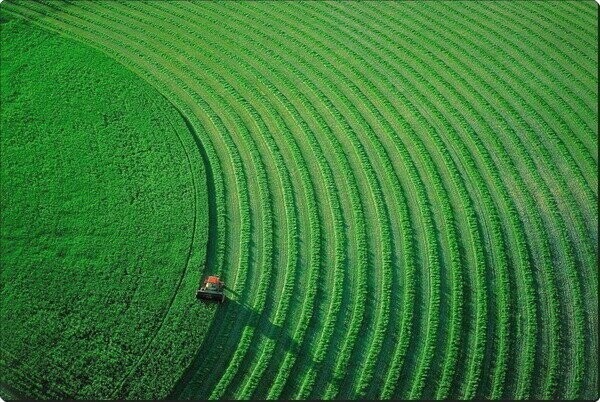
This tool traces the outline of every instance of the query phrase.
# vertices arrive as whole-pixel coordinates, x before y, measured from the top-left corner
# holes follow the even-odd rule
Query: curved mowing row
[[[520,398],[593,397],[597,384],[597,274],[598,239],[597,186],[597,35],[586,26],[596,11],[592,4],[531,2],[521,8],[509,2],[296,3],[128,2],[31,3],[12,1],[9,10],[98,47],[150,82],[178,107],[202,143],[213,173],[217,228],[206,270],[223,276],[229,288],[229,301],[220,307],[201,348],[184,373],[173,373],[171,398]],[[125,386],[126,377],[114,390],[114,397],[165,397],[146,389]]]

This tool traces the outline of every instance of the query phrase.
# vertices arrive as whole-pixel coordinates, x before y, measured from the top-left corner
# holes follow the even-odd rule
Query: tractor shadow
[[[269,339],[276,342],[271,361],[276,364],[281,364],[286,352],[298,355],[300,351],[300,344],[294,340],[289,332],[291,328],[275,324],[266,316],[259,313],[249,304],[240,300],[242,295],[225,286],[226,301],[222,303],[208,300],[198,300],[198,302],[214,307],[221,318],[213,320],[199,349],[188,367],[169,395],[166,399],[182,399],[182,395],[188,386],[194,387],[191,383],[195,384],[202,378],[201,393],[212,390],[220,378],[221,374],[226,370],[234,355],[245,328],[251,327],[254,331],[247,355],[253,352],[258,352],[260,340]],[[268,388],[274,380],[267,375],[261,378],[256,389]],[[216,353],[212,353],[208,358],[207,351],[220,350]],[[218,373],[213,376],[206,376],[208,372]],[[197,393],[196,396],[204,396]],[[238,372],[242,374],[242,369]]]
[[[200,154],[206,177],[206,189],[208,205],[208,235],[207,240],[206,263],[207,268],[212,268],[216,260],[216,241],[218,237],[217,232],[217,214],[216,191],[214,181],[214,176],[211,164],[205,149],[194,127],[188,118],[180,109],[173,105],[181,117],[194,140]]]
[[[225,285],[225,291],[226,299],[224,303],[232,315],[236,317],[244,317],[247,323],[244,327],[247,326],[254,328],[254,337],[262,338],[263,337],[277,341],[279,348],[284,344],[283,353],[287,352],[298,353],[300,349],[299,343],[293,339],[289,332],[290,328],[275,324],[267,317],[256,311],[251,305],[246,302],[240,301],[241,295]],[[257,345],[251,345],[251,349],[254,347]]]
[[[267,316],[257,313],[253,307],[244,301],[242,295],[225,285],[225,292],[226,300],[221,304],[216,301],[200,300],[196,302],[206,304],[206,307],[215,309],[215,316],[206,332],[203,340],[192,361],[166,399],[179,399],[188,386],[193,387],[198,383],[201,393],[209,394],[219,380],[220,376],[228,366],[236,350],[245,328],[252,327],[254,331],[249,352],[256,352],[260,341],[266,338],[276,341],[276,346],[273,352],[272,362],[279,364],[286,352],[299,354],[300,346],[288,332],[291,328],[273,324]],[[215,272],[217,240],[218,239],[217,208],[216,192],[213,173],[210,161],[198,134],[187,116],[178,108],[173,105],[177,110],[191,134],[196,144],[205,169],[208,201],[208,234],[205,266],[200,279],[206,274]],[[256,388],[259,389],[270,386],[270,379],[263,377]],[[210,375],[214,370],[217,375]],[[295,329],[295,324],[290,327]],[[194,393],[197,398],[199,393]]]
[[[284,352],[289,351],[293,353],[299,352],[299,346],[298,342],[294,340],[289,332],[290,328],[274,324],[267,316],[263,316],[259,313],[248,303],[230,298],[229,294],[235,295],[237,299],[241,298],[239,294],[231,289],[225,287],[225,293],[227,297],[225,303],[228,303],[228,308],[233,310],[238,317],[247,317],[248,322],[247,326],[253,327],[255,336],[264,337],[277,341],[279,345],[285,345]]]

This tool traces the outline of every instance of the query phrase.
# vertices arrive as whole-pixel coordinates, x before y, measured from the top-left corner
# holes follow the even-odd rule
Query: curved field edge
[[[62,37],[8,12],[0,6],[2,43],[2,235],[2,332],[0,389],[4,396],[17,395],[38,398],[68,397],[95,398],[152,390],[148,397],[165,396],[183,372],[204,336],[215,309],[197,304],[193,294],[205,265],[209,222],[206,174],[199,149],[180,114],[162,95],[114,60],[78,41]],[[37,168],[32,172],[22,170],[24,162]]]
[[[536,78],[540,57],[557,47],[546,40],[542,51],[535,46],[538,33],[520,39],[535,51],[525,53],[512,39],[511,27],[521,23],[498,18],[507,40],[489,39],[490,33],[455,43],[450,52],[440,45],[456,36],[455,27],[478,31],[485,11],[475,3],[455,3],[460,12],[404,5],[369,12],[378,15],[363,26],[362,6],[330,8],[324,18],[335,22],[337,34],[319,24],[307,26],[310,36],[283,27],[282,18],[304,28],[307,14],[321,14],[305,4],[288,14],[271,9],[264,13],[253,5],[170,3],[85,3],[48,9],[48,23],[96,44],[132,64],[185,111],[194,127],[204,127],[214,146],[207,157],[219,160],[224,171],[227,219],[215,266],[233,287],[237,302],[222,307],[222,320],[213,322],[210,339],[206,340],[175,395],[187,398],[228,397],[291,396],[377,395],[383,383],[385,396],[441,395],[486,396],[570,395],[589,391],[597,381],[593,370],[582,371],[581,349],[597,351],[597,332],[583,342],[582,318],[593,333],[598,281],[581,282],[593,270],[597,248],[587,235],[597,239],[594,185],[598,162],[587,151],[597,149],[589,104],[594,95],[587,77],[560,84],[572,72],[589,71],[589,59],[559,71],[555,87],[553,73]],[[414,240],[417,252],[399,266],[417,266],[417,275],[396,276],[392,285],[407,297],[399,339],[397,317],[382,318],[380,312],[390,314],[388,296],[366,302],[358,287],[389,290],[389,248],[377,240],[387,238],[400,210],[403,229],[427,234]],[[470,248],[484,246],[485,264],[477,271],[472,259],[454,260],[451,277],[444,260],[439,271],[435,254],[447,255],[457,241],[442,221],[452,222],[450,212],[422,231],[431,211],[440,216],[440,201],[460,209],[461,199],[467,201],[465,209],[475,241],[469,240],[464,219],[457,220],[459,255],[468,257]],[[400,341],[391,361],[377,346],[381,339]],[[391,211],[389,219],[376,211],[378,183]],[[585,115],[566,120],[556,109],[557,105],[573,112],[571,105],[584,107]],[[581,296],[564,297],[582,284],[591,313],[582,316]],[[448,28],[427,29],[423,17],[441,15]],[[386,149],[401,153],[402,160],[386,171]],[[298,264],[305,259],[311,249],[310,270],[293,267],[293,250],[298,250]],[[402,190],[408,198],[408,210],[388,204]],[[302,163],[310,164],[290,190],[286,183]],[[452,315],[438,318],[433,311],[449,311],[447,291],[452,289]],[[312,186],[317,202],[297,209]],[[388,186],[407,169],[411,177],[392,190]],[[570,311],[578,313],[570,323],[558,324],[559,315]],[[346,46],[354,22],[365,30]],[[483,190],[474,199],[475,215],[468,203],[474,187]],[[371,328],[375,329],[356,340],[357,328]],[[37,19],[37,5],[21,10]],[[562,362],[575,361],[566,371],[556,370]],[[476,169],[488,170],[482,184]],[[576,92],[585,94],[585,101],[571,98]],[[299,320],[298,326],[272,325]],[[503,60],[520,67],[516,70],[502,64]],[[345,361],[369,363],[363,368]],[[411,142],[403,143],[414,126]],[[560,325],[570,330],[559,337]],[[335,58],[348,58],[338,67]],[[290,236],[296,223],[299,236]],[[365,278],[365,264],[373,272]],[[573,172],[575,181],[562,178]],[[505,241],[509,256],[500,250]],[[281,257],[289,249],[290,259]]]

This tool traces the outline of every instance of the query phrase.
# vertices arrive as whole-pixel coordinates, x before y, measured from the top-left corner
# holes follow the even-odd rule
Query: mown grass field
[[[41,1],[5,0],[1,5],[2,99],[2,330],[0,391],[36,397],[214,399],[553,399],[598,399],[598,5],[592,1],[487,1],[345,2]],[[202,305],[194,300],[194,289],[206,274],[220,274],[228,286],[224,305]],[[102,129],[102,112],[117,119]],[[135,193],[139,203],[127,203]]]

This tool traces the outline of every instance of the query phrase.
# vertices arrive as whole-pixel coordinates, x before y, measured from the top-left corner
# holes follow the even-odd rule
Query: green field
[[[179,112],[147,83],[100,52],[39,28],[21,19],[11,18],[2,10],[1,137],[1,189],[2,289],[1,386],[8,386],[20,395],[89,398],[112,395],[118,383],[125,389],[148,388],[162,393],[170,391],[161,384],[177,370],[182,373],[207,330],[212,312],[185,296],[195,291],[199,265],[205,261],[208,223],[206,178],[199,152]]]
[[[103,399],[598,399],[598,4],[593,1],[417,1],[375,2],[49,1],[4,0],[0,5],[0,188],[0,321],[0,397]],[[227,284],[227,301],[222,305],[197,302],[194,291],[205,275],[219,274]]]

